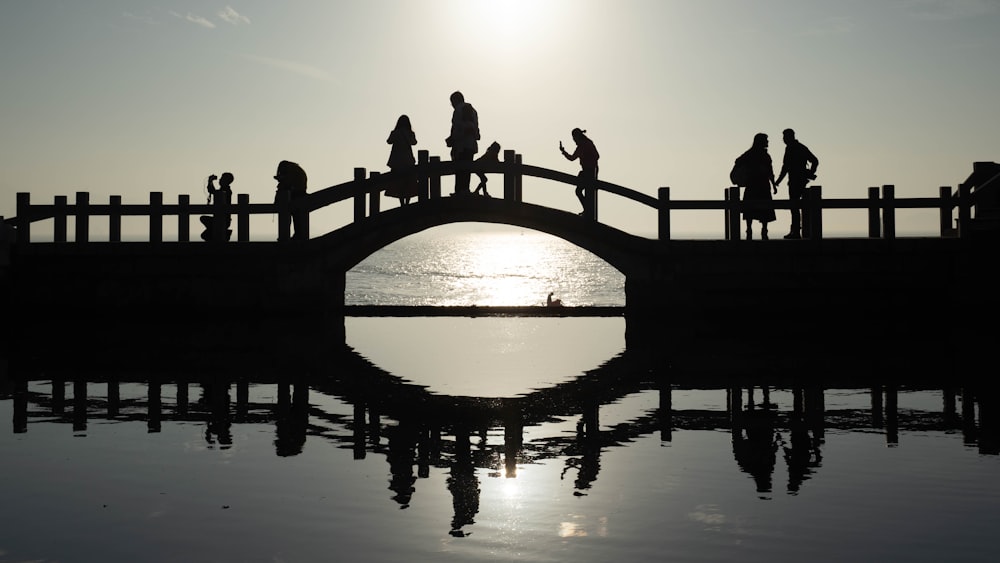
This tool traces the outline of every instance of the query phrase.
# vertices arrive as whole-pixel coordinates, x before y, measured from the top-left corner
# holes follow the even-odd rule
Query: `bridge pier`
[[[770,373],[807,374],[841,369],[891,378],[905,364],[915,369],[926,363],[923,374],[944,362],[969,363],[972,357],[957,350],[988,350],[996,346],[995,335],[977,328],[980,319],[996,319],[1000,312],[1000,295],[982,288],[993,276],[987,256],[993,243],[955,239],[896,239],[875,244],[865,239],[821,239],[785,244],[772,242],[730,244],[707,241],[671,241],[669,249],[641,266],[625,271],[626,341],[629,350],[648,350],[680,370],[698,370],[710,357],[718,370],[749,377],[747,365],[770,366]],[[872,364],[871,357],[884,358],[883,363]]]

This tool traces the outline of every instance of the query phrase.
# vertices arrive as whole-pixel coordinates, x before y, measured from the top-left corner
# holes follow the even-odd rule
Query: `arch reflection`
[[[293,457],[325,444],[349,451],[355,463],[385,463],[385,501],[406,510],[427,495],[449,495],[453,516],[445,525],[452,536],[463,537],[475,528],[484,478],[518,479],[520,469],[548,461],[559,465],[558,479],[571,484],[575,495],[586,496],[603,487],[610,453],[650,436],[668,446],[680,432],[709,431],[729,433],[726,456],[732,456],[731,474],[760,497],[769,498],[777,491],[798,495],[829,470],[826,437],[830,431],[877,432],[890,447],[906,447],[907,433],[933,431],[960,433],[964,444],[983,455],[1000,454],[997,389],[973,370],[956,371],[947,355],[931,364],[920,351],[894,356],[891,349],[870,362],[869,346],[842,346],[831,356],[829,339],[814,343],[803,337],[797,356],[763,353],[755,343],[645,332],[623,351],[568,380],[511,397],[443,396],[379,367],[349,347],[290,330],[281,336],[296,346],[272,345],[270,330],[259,329],[267,338],[236,343],[208,355],[205,345],[165,355],[159,343],[131,355],[28,355],[14,358],[0,380],[0,401],[11,401],[12,432],[31,440],[37,425],[59,425],[85,440],[94,423],[140,423],[153,435],[174,424],[201,424],[205,448],[224,450],[237,447],[239,425],[262,425],[272,431],[274,456]],[[917,391],[935,396],[933,408],[900,408],[899,396]],[[691,406],[685,398],[695,392],[718,399],[717,403]],[[443,490],[428,491],[429,476],[445,475]],[[898,357],[924,368],[949,368],[910,370]],[[777,482],[775,475],[783,466],[787,482]],[[843,390],[850,390],[851,404],[843,404]]]

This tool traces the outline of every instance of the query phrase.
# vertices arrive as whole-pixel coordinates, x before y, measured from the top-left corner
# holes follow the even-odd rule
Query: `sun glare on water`
[[[541,305],[554,280],[559,278],[559,272],[551,267],[551,256],[547,256],[551,247],[546,236],[533,234],[521,235],[510,233],[499,233],[476,238],[471,244],[475,244],[476,249],[463,254],[466,261],[462,270],[476,275],[455,279],[454,283],[463,286],[453,288],[456,295],[475,296],[474,303],[482,306]]]

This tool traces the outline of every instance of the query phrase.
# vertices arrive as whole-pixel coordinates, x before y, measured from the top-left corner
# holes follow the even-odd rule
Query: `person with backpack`
[[[751,225],[753,220],[761,222],[761,239],[768,240],[768,223],[776,219],[771,196],[772,190],[777,193],[773,170],[772,160],[768,152],[768,138],[765,133],[755,134],[751,148],[736,159],[730,178],[737,186],[744,187],[743,201],[744,205],[743,217],[746,223],[746,237],[749,241],[752,237]]]
[[[303,168],[298,164],[294,162],[283,160],[278,165],[274,179],[278,181],[276,188],[275,203],[286,201],[290,203],[291,209],[291,222],[294,227],[294,233],[291,238],[295,240],[306,240],[308,236],[308,211],[300,208],[297,202],[307,194],[307,176]],[[282,225],[279,225],[279,233],[285,232],[289,225],[283,223],[288,219],[282,218]]]
[[[453,195],[471,195],[469,186],[471,173],[470,167],[475,155],[478,151],[478,141],[480,137],[478,115],[472,105],[465,101],[464,96],[459,90],[451,93],[450,100],[453,110],[450,135],[445,141],[446,146],[450,147],[452,160],[458,165],[455,175],[455,190]]]

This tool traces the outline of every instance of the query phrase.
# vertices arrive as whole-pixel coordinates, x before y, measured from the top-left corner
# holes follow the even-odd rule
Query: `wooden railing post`
[[[361,222],[366,216],[366,209],[365,192],[360,192],[354,198],[354,222]],[[359,186],[364,184],[366,180],[366,169],[362,167],[354,168],[354,177],[355,185]]]
[[[67,238],[67,210],[68,198],[64,195],[58,195],[54,197],[53,232],[53,242],[66,242]]]
[[[868,190],[868,236],[871,238],[881,238],[881,219],[879,195],[879,187],[869,187]]]
[[[812,235],[812,213],[811,186],[806,186],[803,190],[799,203],[801,222],[801,235],[803,239],[809,239]]]
[[[515,157],[515,167],[516,169],[514,174],[515,182],[515,186],[516,202],[523,202],[523,175],[521,171],[522,160],[522,155],[516,152]]]
[[[429,189],[429,198],[436,199],[441,197],[441,183],[440,164],[441,160],[439,156],[432,156],[430,160]]]
[[[816,203],[813,230],[814,228],[814,238],[819,239],[824,239],[823,218],[824,207],[822,193],[822,186],[818,185],[813,187],[815,194],[814,202]]]
[[[658,190],[658,239],[662,242],[669,242],[671,237],[670,210],[670,187],[660,187]]]
[[[731,206],[729,201],[731,188],[724,188],[724,199],[725,203],[723,215],[724,215],[724,240],[730,240],[732,235],[731,230],[731,218],[730,216],[732,212]]]
[[[162,237],[163,200],[163,192],[150,192],[150,199],[149,224],[149,242],[162,242]]]
[[[959,186],[958,209],[958,235],[963,238],[969,236],[971,229],[971,185],[962,182]]]
[[[16,196],[16,215],[17,244],[25,244],[30,242],[31,236],[31,213],[30,192],[18,192]]]
[[[812,186],[806,189],[805,198],[807,203],[805,212],[803,214],[803,237],[817,240],[822,239],[822,186]]]
[[[248,242],[250,238],[250,198],[249,194],[242,193],[237,195],[237,208],[236,212],[237,218],[237,241],[242,242]]]
[[[419,171],[418,180],[418,188],[417,201],[419,202],[426,201],[429,197],[429,152],[426,150],[418,150],[418,167]]]
[[[727,229],[726,227],[727,240],[736,241],[741,240],[740,235],[740,224],[742,205],[739,195],[739,187],[735,187],[726,188],[726,193],[727,211],[726,215],[727,221]]]
[[[290,240],[291,236],[290,191],[286,190],[281,190],[276,192],[275,197],[275,202],[277,207],[278,217],[278,241],[285,241]]]
[[[31,242],[31,192],[17,192],[17,212],[16,223],[14,226],[17,230],[17,244],[25,244]]]
[[[953,204],[951,195],[952,191],[950,186],[941,186],[939,189],[939,198],[940,202],[939,209],[939,221],[940,235],[942,238],[954,236],[956,230],[952,223],[953,219]]]
[[[76,235],[75,240],[77,243],[82,242],[87,242],[89,239],[89,192],[76,192],[75,215],[75,231]]]
[[[503,197],[505,201],[517,201],[517,185],[516,156],[514,150],[505,150],[503,162],[504,163],[503,188]]]
[[[884,185],[882,189],[883,209],[882,223],[883,227],[883,237],[888,240],[895,239],[895,220],[894,185]]]
[[[293,210],[298,216],[295,235],[298,240],[310,240],[311,209],[305,208],[306,198],[303,192],[303,196],[298,198],[294,204],[298,208]]]
[[[177,240],[180,242],[190,242],[190,194],[179,194],[178,199],[177,224]]]
[[[118,195],[114,195],[109,197],[109,242],[121,242],[122,204],[122,196]]]
[[[369,193],[369,215],[374,216],[378,215],[380,211],[380,204],[382,188],[379,183],[380,172],[374,171],[369,174],[374,187]]]

